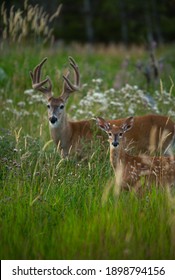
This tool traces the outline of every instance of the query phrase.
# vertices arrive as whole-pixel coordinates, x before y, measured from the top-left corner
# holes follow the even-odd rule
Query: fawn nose
[[[112,145],[115,147],[116,147],[120,144],[116,141],[115,141],[111,143],[113,144]]]
[[[57,121],[57,117],[53,116],[49,118],[50,122],[53,124]]]

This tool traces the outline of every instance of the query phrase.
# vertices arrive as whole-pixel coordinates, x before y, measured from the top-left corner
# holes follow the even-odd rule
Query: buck
[[[63,157],[68,156],[70,152],[74,152],[81,151],[82,147],[82,140],[86,140],[86,143],[94,139],[94,124],[93,120],[83,120],[74,122],[69,120],[65,109],[66,103],[70,95],[80,89],[80,75],[78,66],[73,58],[69,56],[69,62],[74,74],[74,82],[72,83],[69,77],[70,73],[69,69],[63,77],[63,86],[61,94],[57,97],[53,96],[51,79],[47,76],[44,80],[41,80],[41,70],[47,59],[46,57],[30,73],[32,82],[33,89],[42,92],[47,99],[48,115],[51,137],[60,150]],[[132,142],[134,147],[137,147],[137,150],[143,152],[153,152],[158,149],[165,151],[171,142],[174,129],[174,123],[168,117],[159,115],[147,115],[145,116],[135,117],[135,123],[131,132],[126,138],[126,144]],[[119,126],[123,123],[125,119],[119,119],[115,120],[109,120],[110,123]],[[99,136],[104,139],[106,135]],[[152,138],[155,140],[150,142]],[[154,137],[151,138],[152,133]]]
[[[74,71],[74,84],[70,81],[69,76],[69,71],[67,71],[66,75],[63,75],[64,82],[63,83],[63,88],[60,97],[53,97],[52,86],[52,80],[48,77],[41,82],[41,70],[44,63],[46,62],[47,58],[43,59],[40,64],[37,65],[34,70],[30,72],[31,77],[32,81],[32,85],[33,89],[37,90],[43,93],[47,99],[48,116],[50,128],[51,135],[53,140],[57,146],[59,146],[62,156],[65,157],[73,150],[77,150],[79,148],[81,139],[84,138],[87,140],[92,138],[92,121],[85,120],[73,122],[69,121],[65,110],[65,106],[70,94],[78,90],[79,90],[79,86],[80,78],[78,66],[72,57],[69,57],[70,64]]]
[[[134,127],[134,118],[130,117],[125,120],[122,125],[118,126],[110,123],[102,118],[98,117],[97,119],[97,125],[108,134],[108,137],[110,145],[110,162],[112,166],[115,173],[116,177],[119,176],[118,181],[123,189],[129,189],[133,187],[137,189],[141,187],[141,178],[143,177],[146,185],[149,186],[153,183],[157,186],[167,186],[175,185],[175,160],[174,156],[169,156],[153,157],[145,155],[134,156],[128,153],[126,147],[124,149],[125,143],[125,134],[129,133]],[[175,132],[172,137],[174,138]],[[175,126],[173,130],[175,131]]]

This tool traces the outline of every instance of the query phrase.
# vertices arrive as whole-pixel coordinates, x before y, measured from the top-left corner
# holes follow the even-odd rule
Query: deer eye
[[[63,103],[61,106],[60,104],[60,109],[63,109],[64,107]]]
[[[122,137],[123,133],[121,133],[123,132],[119,133],[119,137]]]
[[[109,132],[108,135],[111,136],[112,136],[112,133]]]
[[[50,109],[50,105],[48,103],[47,108]]]

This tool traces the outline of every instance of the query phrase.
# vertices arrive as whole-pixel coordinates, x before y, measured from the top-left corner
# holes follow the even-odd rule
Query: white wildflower
[[[110,88],[109,91],[111,93],[115,93],[115,89],[114,88]]]
[[[20,107],[25,107],[26,103],[22,101],[21,101],[16,104]]]
[[[118,104],[122,104],[115,101],[110,101],[110,105],[118,106]]]
[[[92,79],[92,82],[97,84],[101,84],[103,80],[100,78],[96,78],[98,79]]]
[[[74,110],[78,107],[76,105],[72,105],[71,108],[73,110]],[[81,102],[81,101],[80,100],[80,102]]]
[[[28,89],[24,91],[24,94],[31,95],[35,92],[34,91],[33,89]]]
[[[89,85],[86,83],[85,82],[82,86],[82,90],[83,89]]]
[[[79,110],[78,108],[77,113],[81,115],[82,113],[83,115],[84,111],[80,109]]]
[[[133,109],[134,108],[129,107],[128,112],[132,115],[135,113]]]
[[[12,104],[13,102],[13,100],[11,99],[7,99],[6,102],[8,104]]]
[[[101,78],[97,78],[99,79],[96,79],[97,84],[101,84],[103,80]]]
[[[31,114],[34,116],[40,117],[39,116],[41,115],[36,111],[35,111]]]
[[[163,104],[168,105],[166,104],[170,104],[169,100],[165,100],[164,99]]]
[[[94,92],[93,97],[98,98],[104,98],[104,94],[100,92]]]

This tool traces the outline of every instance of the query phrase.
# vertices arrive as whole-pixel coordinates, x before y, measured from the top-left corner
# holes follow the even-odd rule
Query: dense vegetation
[[[143,196],[139,197],[133,193],[121,193],[119,197],[115,197],[115,187],[113,181],[113,173],[110,166],[108,150],[103,151],[101,145],[96,145],[88,155],[80,161],[75,158],[68,160],[62,160],[51,142],[48,129],[46,110],[41,93],[31,93],[31,84],[29,72],[44,56],[48,56],[48,62],[44,74],[48,74],[53,78],[55,96],[58,92],[62,83],[61,74],[67,64],[67,57],[71,54],[79,64],[81,75],[82,91],[73,95],[68,102],[67,110],[72,118],[83,118],[89,111],[89,116],[98,114],[111,117],[115,115],[124,116],[131,114],[141,114],[147,111],[154,111],[154,107],[142,105],[145,83],[144,76],[141,85],[135,75],[135,70],[133,66],[124,73],[131,78],[131,85],[121,85],[120,89],[114,88],[115,80],[120,71],[121,59],[129,55],[133,64],[138,58],[145,60],[146,56],[143,49],[127,52],[117,48],[115,53],[109,50],[107,55],[97,50],[88,54],[84,48],[78,51],[72,48],[67,51],[41,48],[17,48],[3,50],[3,54],[0,59],[1,71],[1,91],[0,104],[1,108],[0,129],[0,152],[1,156],[0,177],[0,221],[0,234],[1,240],[0,253],[1,259],[27,259],[31,258],[50,259],[138,259],[171,259],[175,257],[174,252],[174,198],[168,191],[152,189]],[[167,84],[167,91],[161,91],[158,83],[155,96],[155,85],[150,87],[150,93],[154,97],[158,110],[167,114],[174,111],[174,89],[168,75],[162,83]],[[165,61],[174,50],[168,48],[159,51],[158,55],[165,54]],[[91,96],[91,106],[86,107],[83,102],[88,102],[88,96]],[[135,101],[131,103],[132,98],[141,102],[136,106]],[[172,88],[171,95],[167,92]],[[107,103],[104,110],[105,98]]]

